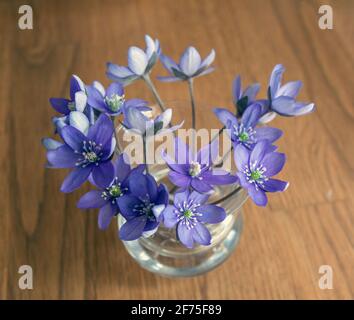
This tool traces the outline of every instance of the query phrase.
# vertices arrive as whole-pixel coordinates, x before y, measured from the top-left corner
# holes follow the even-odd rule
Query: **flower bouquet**
[[[232,86],[234,111],[217,107],[212,110],[221,124],[211,135],[207,129],[207,142],[198,149],[198,140],[201,136],[196,126],[198,109],[194,96],[194,80],[213,71],[214,50],[203,60],[195,47],[187,47],[178,63],[161,52],[159,41],[146,36],[146,50],[131,46],[128,51],[128,67],[107,63],[107,77],[113,81],[106,89],[98,80],[87,86],[78,76],[73,75],[70,81],[70,98],[50,98],[50,104],[60,115],[52,119],[58,139],[44,138],[43,144],[47,150],[48,167],[72,169],[60,187],[63,193],[73,192],[88,180],[93,189],[81,197],[77,205],[81,209],[99,208],[98,223],[99,229],[106,229],[114,218],[118,217],[118,236],[125,244],[129,252],[143,267],[158,273],[173,276],[192,275],[208,271],[226,259],[237,243],[242,224],[239,211],[248,195],[258,207],[267,205],[267,193],[285,191],[290,183],[273,178],[284,168],[285,155],[279,152],[274,144],[282,135],[282,131],[265,125],[277,115],[289,117],[303,115],[315,111],[314,103],[297,102],[296,98],[302,85],[301,81],[293,81],[282,85],[281,80],[284,70],[282,65],[276,65],[271,73],[266,98],[256,99],[261,86],[255,83],[242,90],[240,76],[236,77]],[[190,104],[183,103],[184,114],[191,114],[191,127],[185,140],[181,137],[184,127],[184,120],[174,126],[172,115],[174,111],[163,102],[150,76],[152,69],[159,59],[169,74],[157,78],[164,82],[185,81],[188,86]],[[156,107],[138,98],[127,99],[123,88],[139,80],[144,81],[156,100]],[[167,142],[164,148],[148,147],[160,136],[166,137]],[[127,142],[126,135],[134,138],[134,145],[122,146],[122,139]],[[224,143],[222,155],[220,145],[221,138]]]

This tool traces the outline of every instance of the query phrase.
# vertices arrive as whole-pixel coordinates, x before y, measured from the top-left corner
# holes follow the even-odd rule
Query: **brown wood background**
[[[18,8],[24,1],[1,1],[0,6],[0,198],[0,299],[171,299],[342,299],[353,299],[354,283],[353,226],[354,186],[353,33],[354,0],[324,1],[334,8],[334,30],[320,30],[318,26],[318,9],[322,1],[232,1],[200,0],[90,1],[25,1],[34,7],[34,31],[22,31],[17,28]],[[95,79],[108,83],[105,74],[105,62],[110,60],[125,65],[127,47],[134,44],[142,46],[145,32],[160,39],[165,52],[177,58],[187,45],[194,44],[205,55],[213,47],[217,50],[216,72],[196,82],[197,97],[213,105],[232,107],[230,86],[235,74],[240,73],[246,83],[257,80],[263,84],[263,94],[272,66],[281,62],[287,67],[286,80],[302,79],[304,83],[301,99],[316,102],[318,109],[314,115],[292,119],[277,119],[274,124],[287,132],[280,142],[280,149],[289,156],[283,176],[292,183],[287,192],[270,196],[270,206],[263,210],[248,202],[245,207],[245,227],[239,247],[227,262],[209,274],[189,279],[167,279],[145,272],[129,257],[116,235],[116,226],[112,224],[108,232],[99,232],[96,223],[96,213],[76,210],[76,202],[84,190],[66,196],[58,191],[66,172],[62,170],[48,170],[44,169],[45,153],[39,140],[53,131],[49,117],[55,115],[48,102],[50,96],[67,96],[69,75],[75,73],[88,83]],[[22,292],[18,287],[18,267],[27,263],[34,268],[34,290]],[[331,265],[334,272],[334,290],[320,290],[318,286],[320,265]],[[164,100],[185,97],[187,90],[184,84],[172,85],[157,83]],[[128,95],[151,99],[150,95],[141,82],[128,88]],[[163,72],[160,65],[154,72],[154,76]]]

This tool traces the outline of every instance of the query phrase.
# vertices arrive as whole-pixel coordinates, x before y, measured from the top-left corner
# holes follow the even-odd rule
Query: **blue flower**
[[[126,113],[128,108],[135,108],[139,110],[144,111],[150,110],[150,108],[146,106],[146,101],[138,99],[125,100],[124,89],[122,84],[116,82],[109,85],[106,91],[102,84],[96,81],[93,86],[87,86],[88,104],[97,110],[111,116],[116,116],[122,113]]]
[[[194,191],[185,190],[184,192],[177,192],[174,197],[174,205],[168,205],[162,214],[163,216],[163,221],[166,227],[171,228],[177,225],[177,237],[182,243],[184,245],[189,248],[193,248],[194,242],[196,242],[202,245],[210,245],[211,241],[211,235],[208,229],[204,224],[206,223],[213,224],[221,223],[226,217],[226,213],[224,209],[218,206],[209,204],[205,204],[209,196],[204,194],[204,195]]]
[[[216,108],[215,107],[214,112],[218,118],[225,126],[232,142],[235,148],[239,143],[250,150],[253,148],[256,143],[262,140],[267,140],[272,143],[279,139],[282,135],[282,131],[280,129],[268,127],[256,127],[262,115],[262,106],[256,103],[247,108],[240,119],[237,119],[237,117],[226,109]]]
[[[125,128],[144,136],[149,136],[161,134],[165,134],[179,129],[183,124],[183,122],[177,125],[170,127],[170,123],[172,118],[172,109],[167,109],[159,115],[154,119],[150,119],[141,112],[135,108],[129,108],[126,113],[123,124],[124,124]]]
[[[110,182],[97,190],[90,191],[81,197],[77,205],[79,208],[83,209],[100,208],[98,219],[98,225],[101,230],[106,229],[109,225],[113,217],[119,213],[120,211],[117,200],[124,195],[129,193],[129,180],[130,174],[135,172],[142,173],[145,167],[144,165],[141,165],[132,170],[128,162],[128,160],[125,154],[121,154],[114,163],[114,169],[113,173],[110,177]]]
[[[114,150],[115,144],[113,137],[114,127],[112,121],[105,114],[101,114],[94,125],[89,128],[87,135],[85,135],[80,131],[74,127],[69,125],[64,127],[61,131],[61,136],[65,144],[47,152],[47,158],[50,166],[54,168],[74,168],[64,181],[61,187],[61,192],[70,192],[78,188],[87,180],[91,173],[93,179],[97,185],[104,187],[111,182],[111,178],[113,174],[114,169],[110,160]]]
[[[107,63],[107,73],[108,78],[121,83],[127,85],[149,73],[152,68],[155,64],[160,54],[160,47],[159,42],[156,38],[155,42],[150,36],[146,35],[145,37],[146,47],[145,51],[137,47],[133,46],[129,48],[128,53],[128,67],[121,66],[111,63]]]
[[[285,68],[281,64],[277,64],[274,68],[271,74],[269,82],[268,93],[268,112],[267,117],[272,118],[276,113],[283,116],[297,116],[306,114],[314,111],[315,107],[314,103],[297,102],[296,98],[300,90],[302,85],[302,81],[292,81],[285,84],[281,86],[281,81]]]
[[[168,203],[168,192],[166,186],[162,184],[158,186],[155,180],[151,175],[136,173],[137,174],[132,174],[129,180],[129,186],[130,194],[120,197],[117,201],[122,215],[126,220],[126,221],[119,230],[119,235],[121,239],[126,241],[138,239],[141,236],[148,236],[156,232],[161,220],[161,213]]]
[[[198,51],[193,47],[188,47],[181,56],[179,64],[175,62],[167,56],[160,54],[160,59],[164,66],[170,74],[170,76],[164,77],[158,77],[159,80],[166,82],[170,82],[184,80],[188,80],[192,78],[208,74],[214,70],[214,68],[209,66],[214,62],[215,56],[215,52],[213,49],[210,53],[202,62],[202,60]]]
[[[233,102],[237,110],[237,114],[240,118],[243,114],[247,108],[255,103],[257,103],[262,106],[262,114],[266,111],[264,106],[265,102],[266,101],[260,100],[256,100],[256,96],[258,93],[260,89],[260,85],[257,83],[252,84],[249,86],[243,91],[241,85],[241,79],[239,75],[234,79],[232,90],[233,96]]]
[[[239,171],[237,173],[241,186],[247,190],[249,195],[256,204],[260,206],[265,206],[267,203],[267,199],[266,192],[274,192],[285,191],[290,183],[271,178],[281,171],[285,163],[285,156],[283,153],[273,152],[273,148],[267,140],[262,141],[257,143],[251,152],[243,146],[239,144],[235,149],[234,157],[236,165]]]
[[[218,154],[218,139],[214,140],[212,143],[205,146],[195,155],[191,152],[186,144],[181,139],[177,138],[175,140],[175,159],[171,159],[166,153],[162,155],[167,164],[171,170],[168,175],[171,182],[182,189],[186,189],[190,187],[200,193],[205,193],[210,191],[213,189],[213,185],[224,185],[233,183],[237,181],[236,177],[223,170],[212,169],[212,165]]]

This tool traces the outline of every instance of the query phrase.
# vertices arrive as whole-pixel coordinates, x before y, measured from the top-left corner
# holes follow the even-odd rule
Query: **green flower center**
[[[248,133],[247,132],[243,132],[238,135],[240,136],[238,136],[240,141],[243,142],[244,142],[248,141],[249,137]]]
[[[109,194],[113,197],[118,197],[120,196],[122,192],[119,186],[118,185],[114,185],[110,187],[109,190]]]
[[[190,210],[188,209],[184,211],[183,214],[185,218],[191,218],[193,216],[193,212]]]
[[[98,157],[96,153],[92,151],[88,152],[87,151],[84,155],[85,159],[90,162],[96,162],[98,159]]]
[[[114,110],[115,112],[119,110],[123,104],[125,99],[124,100],[124,95],[120,96],[116,94],[114,94],[109,97],[107,96],[105,97],[105,101],[113,112]]]
[[[201,171],[201,165],[197,162],[192,162],[190,165],[190,167],[189,172],[190,176],[195,177],[199,175]]]
[[[262,178],[263,177],[261,172],[257,170],[255,170],[251,172],[251,179],[255,181],[256,181]]]

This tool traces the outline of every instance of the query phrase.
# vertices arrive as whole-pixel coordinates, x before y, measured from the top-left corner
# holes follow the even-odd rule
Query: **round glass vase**
[[[242,206],[247,199],[247,193],[237,185],[215,186],[206,204],[215,204],[226,209],[226,219],[219,224],[206,224],[212,236],[211,245],[205,246],[196,244],[192,249],[187,248],[180,243],[176,236],[176,228],[167,229],[162,223],[154,234],[148,237],[142,237],[133,241],[123,241],[128,252],[138,263],[143,268],[160,275],[170,277],[184,277],[193,276],[205,273],[217,267],[231,255],[239,242],[243,226]],[[183,128],[191,128],[191,108],[189,101],[169,101],[167,107],[173,110],[172,124],[177,124],[184,120]],[[196,117],[197,129],[206,129],[219,128],[220,126],[212,111],[212,107],[202,103],[196,102]],[[169,168],[165,165],[157,164],[149,164],[149,172],[158,183],[164,183],[170,191],[170,203],[173,199],[173,193],[176,189],[168,179]],[[120,150],[124,150],[126,145],[123,141],[124,127],[117,127],[117,137]],[[162,111],[154,105],[148,115],[154,117]],[[124,218],[118,215],[118,229],[125,223]],[[226,153],[224,160],[230,157],[230,153]]]

